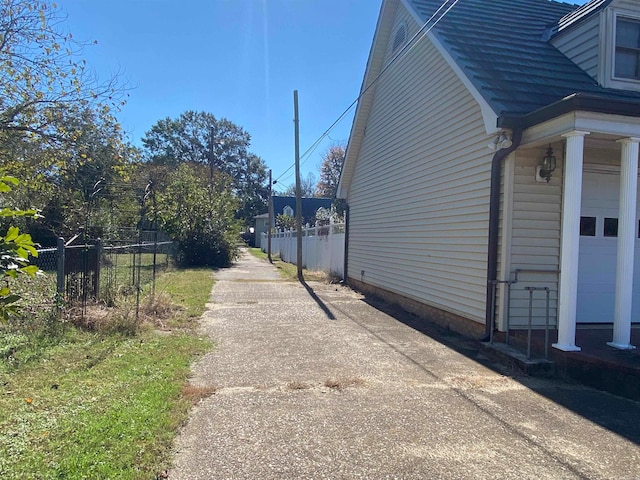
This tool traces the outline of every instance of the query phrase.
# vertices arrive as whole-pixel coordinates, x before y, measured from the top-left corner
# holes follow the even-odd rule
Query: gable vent
[[[403,22],[397,29],[394,38],[393,37],[392,52],[395,53],[397,49],[405,43],[407,35],[407,26]]]

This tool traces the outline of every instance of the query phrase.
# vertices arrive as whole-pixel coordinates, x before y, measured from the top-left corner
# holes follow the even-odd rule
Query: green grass
[[[282,277],[288,280],[297,280],[297,265],[283,261],[278,254],[272,254],[272,262]],[[327,282],[332,278],[325,272],[308,270],[303,268],[303,276],[306,281],[314,281]],[[248,248],[249,253],[258,258],[268,261],[268,256],[259,248]]]
[[[141,267],[151,267],[153,264],[154,257],[153,253],[142,253],[140,256],[136,251],[134,260],[134,253],[111,253],[105,256],[111,265],[124,268],[130,267],[133,265],[141,265]],[[169,265],[172,263],[171,256],[166,253],[156,253],[156,264],[160,266]]]
[[[211,348],[210,341],[197,335],[185,326],[168,335],[146,327],[135,337],[87,331],[67,325],[55,329],[25,332],[6,326],[0,332],[0,479],[152,479],[169,466],[171,443],[179,426],[185,419],[194,398],[182,394],[194,359]],[[183,306],[186,319],[202,312],[213,282],[212,270],[185,270],[171,272],[158,278],[164,294]]]
[[[156,293],[168,295],[176,303],[183,307],[183,318],[196,318],[201,316],[205,309],[205,305],[209,299],[213,282],[213,274],[212,269],[188,269],[188,275],[184,275],[184,271],[178,270],[168,272],[159,277],[156,283]],[[209,288],[202,288],[207,285]]]

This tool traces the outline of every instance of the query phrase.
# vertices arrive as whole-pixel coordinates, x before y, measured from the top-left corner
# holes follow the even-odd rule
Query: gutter
[[[512,132],[512,144],[510,147],[501,149],[496,152],[493,157],[491,167],[490,202],[488,237],[487,276],[486,305],[485,324],[485,336],[484,341],[488,341],[492,331],[495,317],[495,304],[497,284],[498,249],[499,243],[499,229],[500,197],[501,177],[503,160],[520,146],[522,138],[522,128],[514,128]]]
[[[348,279],[348,258],[349,236],[350,212],[350,208],[348,202],[345,206],[345,232],[344,247],[343,283],[347,285]]]
[[[498,118],[497,127],[502,128],[519,129],[523,130],[527,128],[568,113],[576,111],[585,111],[604,114],[638,117],[640,110],[640,97],[611,98],[587,93],[575,93],[560,100],[530,113],[524,115],[518,114],[513,115],[503,114]]]

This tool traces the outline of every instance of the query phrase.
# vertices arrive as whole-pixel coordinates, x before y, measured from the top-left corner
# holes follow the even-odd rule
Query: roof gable
[[[577,93],[584,93],[619,99],[640,99],[640,95],[630,92],[607,89],[599,85],[584,71],[554,47],[545,37],[545,32],[563,22],[564,25],[573,24],[592,15],[606,6],[611,0],[593,0],[581,7],[574,5],[546,0],[466,0],[458,2],[434,28],[432,32],[481,94],[498,115],[525,115]],[[406,0],[425,22],[441,5],[440,0]]]
[[[581,24],[618,0],[592,0],[581,6],[549,0],[459,0],[409,0],[383,0],[376,30],[350,135],[338,191],[338,198],[345,198],[354,174],[368,116],[373,104],[374,89],[368,88],[384,67],[383,59],[399,4],[404,5],[418,24],[434,23],[432,16],[437,20],[436,12],[447,12],[421,41],[431,41],[482,108],[486,128],[489,116],[497,119],[496,128],[510,128],[514,125],[521,124],[524,117],[534,118],[536,113],[564,102],[566,107],[615,105],[616,113],[626,115],[640,110],[640,92],[607,88],[600,85],[586,72],[556,48],[548,39],[555,33]]]
[[[328,198],[302,198],[302,217],[306,219],[313,218],[319,208],[325,208],[330,209],[332,204],[332,199]],[[273,208],[274,216],[276,216],[283,213],[284,208],[287,206],[291,208],[295,213],[296,207],[296,197],[272,196]]]

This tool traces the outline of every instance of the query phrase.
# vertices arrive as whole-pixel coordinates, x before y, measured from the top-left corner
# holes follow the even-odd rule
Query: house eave
[[[590,94],[576,93],[554,103],[532,112],[524,115],[510,114],[503,114],[498,117],[498,127],[511,129],[516,128],[525,129],[552,119],[576,111],[583,111],[595,113],[636,117],[640,117],[640,100],[633,101],[608,98]]]

